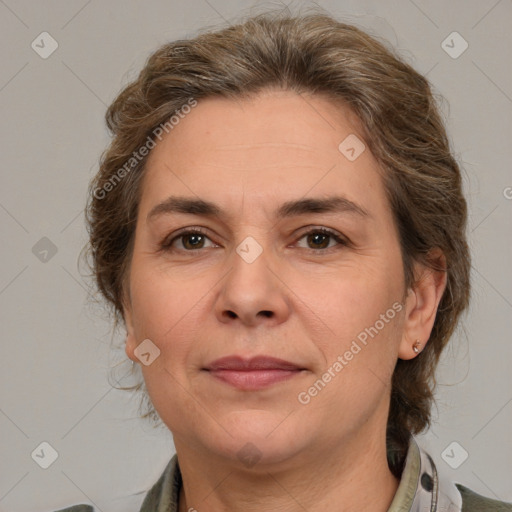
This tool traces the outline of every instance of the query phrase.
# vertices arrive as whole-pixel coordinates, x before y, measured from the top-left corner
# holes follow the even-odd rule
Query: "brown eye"
[[[210,247],[215,246],[204,232],[198,229],[189,229],[163,241],[160,246],[163,251],[171,251],[173,250],[185,252],[191,252],[195,250],[203,249],[209,247],[205,245],[208,240],[211,244]]]
[[[204,235],[199,234],[195,233],[187,234],[179,236],[182,240],[182,245],[187,249],[195,249],[202,248],[204,244]]]
[[[323,233],[317,233],[313,234],[307,235],[308,244],[312,245],[314,246],[310,248],[316,249],[321,248],[319,249],[327,248],[329,244],[330,235],[327,235]]]
[[[306,233],[299,239],[306,239],[307,247],[303,247],[315,251],[334,248],[337,246],[346,246],[347,242],[335,232],[324,228],[317,228]]]

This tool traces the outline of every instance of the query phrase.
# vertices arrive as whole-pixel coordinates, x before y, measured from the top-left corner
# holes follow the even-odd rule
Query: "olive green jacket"
[[[404,468],[398,489],[387,512],[512,512],[512,504],[490,499],[477,494],[461,485],[439,478],[437,470],[431,457],[412,439],[410,443]],[[178,512],[178,504],[179,494],[182,483],[181,475],[176,454],[174,455],[158,480],[146,495],[139,512]],[[94,512],[94,507],[82,504],[69,507],[55,512]]]

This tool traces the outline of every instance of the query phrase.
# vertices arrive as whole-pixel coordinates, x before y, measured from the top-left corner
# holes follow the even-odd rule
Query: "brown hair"
[[[390,468],[399,475],[410,435],[420,432],[429,426],[435,381],[434,372],[441,353],[457,324],[459,315],[468,306],[470,258],[465,236],[467,208],[462,192],[460,170],[453,156],[434,96],[427,80],[386,46],[356,27],[342,23],[323,13],[292,16],[281,11],[257,15],[221,30],[205,32],[192,39],[174,41],[161,47],[150,56],[137,79],[125,87],[108,109],[105,119],[114,139],[102,156],[99,172],[91,183],[87,214],[93,272],[99,289],[113,308],[116,324],[121,321],[141,186],[146,157],[134,159],[139,148],[155,139],[155,128],[166,122],[189,101],[214,96],[237,99],[256,94],[264,88],[279,88],[324,95],[336,102],[348,105],[361,121],[365,143],[380,164],[386,189],[400,237],[406,287],[413,285],[412,264],[418,260],[438,269],[430,256],[432,249],[440,248],[446,259],[447,286],[441,301],[430,338],[421,354],[411,360],[398,360],[393,376],[387,434]],[[158,417],[144,391],[148,411],[144,416]],[[144,389],[143,382],[136,389]]]

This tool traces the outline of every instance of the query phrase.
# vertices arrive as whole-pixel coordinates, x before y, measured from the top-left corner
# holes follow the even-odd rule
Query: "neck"
[[[285,512],[318,512],[327,510],[350,511],[371,510],[375,512],[386,512],[396,492],[399,482],[390,472],[387,462],[385,439],[375,436],[371,438],[359,435],[336,448],[332,445],[322,451],[318,446],[311,447],[279,467],[272,465],[241,471],[236,464],[219,458],[215,455],[200,456],[175,439],[175,443],[183,481],[179,499],[179,512],[217,512],[243,510],[248,512],[266,510]]]

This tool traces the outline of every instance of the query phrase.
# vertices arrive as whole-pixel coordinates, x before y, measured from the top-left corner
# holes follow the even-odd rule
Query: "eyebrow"
[[[366,209],[352,201],[342,196],[331,196],[326,198],[306,198],[283,203],[277,210],[275,215],[277,219],[289,218],[290,217],[315,213],[345,213],[354,214],[363,218],[371,217]],[[219,206],[212,202],[201,199],[178,196],[171,196],[166,199],[152,208],[147,217],[147,222],[162,215],[176,213],[213,217],[225,218],[229,216]]]

